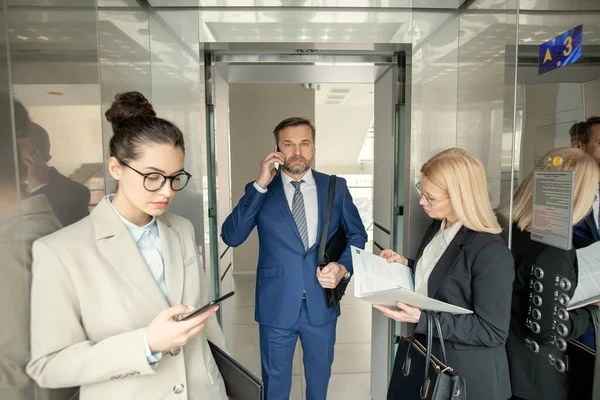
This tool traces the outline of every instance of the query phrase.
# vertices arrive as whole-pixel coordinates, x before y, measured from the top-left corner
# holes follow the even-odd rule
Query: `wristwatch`
[[[343,280],[348,280],[350,278],[351,274],[349,271],[347,271],[343,278]]]

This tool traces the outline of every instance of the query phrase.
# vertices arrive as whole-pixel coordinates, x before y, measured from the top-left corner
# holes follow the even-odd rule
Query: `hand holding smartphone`
[[[226,299],[234,295],[236,293],[232,291],[216,299],[186,315],[179,319],[179,321],[185,321],[190,319],[206,311],[225,300]]]

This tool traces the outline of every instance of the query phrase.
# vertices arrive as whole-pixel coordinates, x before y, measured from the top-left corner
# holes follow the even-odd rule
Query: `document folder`
[[[420,309],[438,312],[447,312],[455,314],[472,314],[471,310],[443,302],[415,292],[412,274],[408,267],[395,263],[388,263],[382,258],[353,246],[351,247],[355,281],[355,297],[367,303],[395,307],[397,301]]]
[[[230,356],[213,343],[208,341],[211,351],[225,384],[227,395],[233,400],[264,400],[264,387],[262,381],[245,368]]]

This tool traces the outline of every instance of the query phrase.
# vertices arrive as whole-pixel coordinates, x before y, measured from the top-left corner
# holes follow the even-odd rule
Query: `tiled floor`
[[[342,301],[342,314],[338,320],[335,356],[327,399],[332,400],[344,399],[363,400],[370,400],[371,328],[371,309],[369,305],[354,299],[352,283],[350,284]],[[236,313],[233,352],[234,357],[256,375],[261,377],[259,343],[259,332],[258,325],[254,320],[254,302],[255,276],[243,275],[234,277],[236,295],[235,300]],[[300,400],[305,398],[305,382],[303,374],[302,355],[300,343],[298,341],[294,361],[292,391],[289,399]]]

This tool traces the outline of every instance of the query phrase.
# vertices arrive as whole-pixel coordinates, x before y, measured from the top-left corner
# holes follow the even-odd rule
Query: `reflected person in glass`
[[[531,239],[534,214],[533,207],[534,199],[534,171],[575,171],[575,178],[573,198],[573,221],[575,225],[587,215],[596,197],[596,190],[600,175],[600,171],[593,157],[576,148],[557,148],[542,156],[540,165],[526,176],[514,194],[512,213],[512,252],[515,262],[516,274],[513,290],[511,326],[507,346],[514,399],[541,400],[563,400],[582,397],[570,397],[568,391],[569,379],[566,371],[561,371],[561,362],[568,364],[565,352],[569,340],[576,338],[593,327],[592,312],[597,312],[597,307],[592,305],[569,311],[560,304],[561,298],[571,299],[578,284],[578,263],[575,249],[565,250]],[[503,216],[508,217],[508,207],[504,207]],[[552,365],[549,361],[553,358],[559,360]]]
[[[511,292],[514,275],[514,266],[511,254],[499,234],[501,230],[492,209],[488,195],[484,168],[480,160],[462,149],[452,148],[439,153],[421,167],[421,182],[417,186],[421,206],[433,221],[424,235],[415,258],[408,259],[390,250],[384,250],[380,256],[391,262],[397,262],[413,269],[415,277],[415,292],[474,312],[467,315],[457,315],[445,312],[438,312],[449,365],[466,380],[466,388],[469,400],[505,400],[511,397],[508,363],[505,347],[509,329]],[[373,306],[385,315],[397,321],[415,324],[416,338],[423,343],[423,336],[426,332],[427,319],[420,309],[398,302],[398,310],[378,305]],[[396,372],[402,379],[390,382],[389,399],[403,399],[406,387],[421,387],[423,380],[423,371],[414,371],[408,376]],[[439,340],[434,339],[432,353],[441,360],[441,348]],[[406,356],[399,349],[398,358]]]
[[[90,192],[86,186],[63,175],[53,166],[47,164],[52,158],[50,154],[51,145],[48,132],[38,124],[32,122],[29,134],[18,139],[17,144],[21,162],[21,177],[23,184],[23,190],[32,195],[42,194],[46,197],[57,217],[63,226],[67,226],[82,219],[89,214]]]
[[[13,107],[14,111],[11,117],[8,93],[0,93],[0,253],[2,257],[0,264],[0,319],[3,323],[0,333],[0,399],[5,400],[43,399],[68,400],[76,393],[76,389],[53,390],[40,388],[26,375],[25,368],[30,358],[30,298],[32,251],[32,245],[35,240],[59,230],[61,226],[44,195],[28,193],[19,189],[20,184],[17,179],[18,152],[14,151],[15,145],[11,124],[13,120],[18,136],[28,135],[31,124],[28,112],[20,102],[14,100]]]
[[[571,147],[580,149],[591,155],[600,166],[600,117],[596,116],[574,124],[569,131],[571,143]],[[573,232],[573,245],[577,248],[581,248],[586,247],[600,240],[600,203],[597,197],[590,211],[585,218],[575,225]],[[596,185],[597,187],[596,193],[600,195],[600,185]]]
[[[208,340],[225,350],[225,338],[214,314],[217,306],[186,321],[179,321],[180,317],[209,301],[209,287],[200,263],[192,225],[188,220],[165,211],[178,191],[184,189],[191,176],[184,169],[184,142],[182,133],[173,123],[158,117],[148,100],[137,91],[117,95],[106,116],[113,128],[107,169],[119,185],[116,194],[106,196],[88,217],[35,243],[33,252],[32,317],[32,359],[27,368],[29,374],[42,387],[81,386],[80,399],[160,399],[178,396],[192,400],[227,399],[224,383],[210,351]]]

